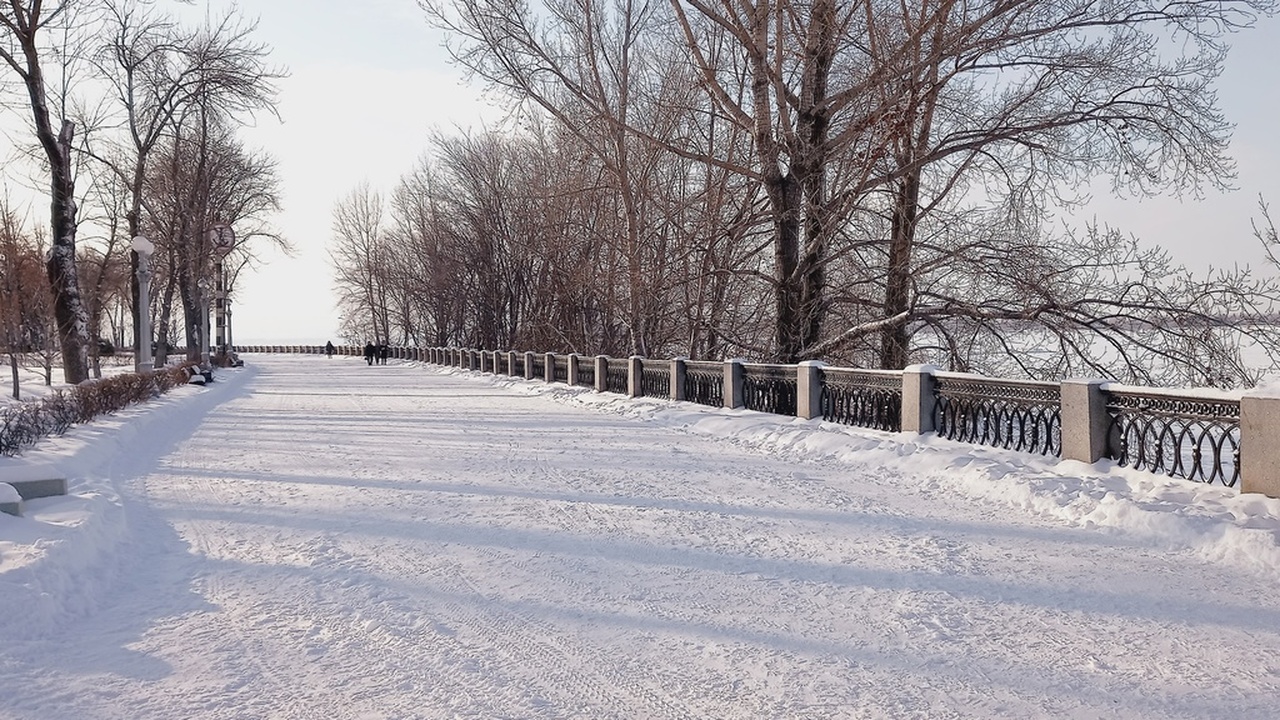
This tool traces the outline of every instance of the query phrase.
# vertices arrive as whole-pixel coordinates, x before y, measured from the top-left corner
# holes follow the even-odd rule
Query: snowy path
[[[1147,535],[1084,527],[951,491],[946,483],[871,464],[821,462],[798,451],[765,452],[732,438],[685,430],[657,415],[593,409],[567,391],[558,396],[412,364],[370,368],[355,360],[253,355],[250,370],[214,388],[225,400],[161,447],[134,438],[109,470],[129,520],[116,580],[85,616],[68,618],[50,633],[0,645],[0,718],[662,718],[1275,717],[1280,711],[1280,594],[1275,573],[1237,562],[1209,562],[1188,549],[1161,547]],[[687,407],[686,415],[725,416],[723,411]]]

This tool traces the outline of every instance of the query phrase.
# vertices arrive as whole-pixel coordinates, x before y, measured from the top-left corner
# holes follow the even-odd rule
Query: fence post
[[[1274,498],[1280,497],[1280,444],[1275,439],[1280,436],[1280,396],[1255,391],[1243,395],[1240,402],[1240,488],[1242,493],[1258,493]]]
[[[1061,454],[1062,460],[1075,460],[1087,463],[1094,463],[1106,456],[1109,419],[1106,409],[1106,394],[1103,388],[1105,381],[1097,379],[1071,379],[1062,381],[1060,391]]]
[[[642,383],[643,369],[643,356],[633,355],[628,358],[628,397],[634,398],[643,396],[643,387]]]
[[[935,431],[933,416],[935,400],[933,373],[938,369],[931,365],[914,365],[904,368],[902,378],[902,431],[921,434]]]
[[[513,350],[506,351],[507,374],[512,377],[517,377],[517,369],[520,364],[519,354]]]
[[[608,363],[609,357],[605,355],[597,355],[595,358],[595,390],[602,393],[607,391],[607,381]]]
[[[797,366],[797,397],[796,414],[798,419],[809,420],[823,415],[821,403],[822,379],[822,369],[826,364],[816,360],[802,361]]]
[[[670,362],[670,391],[671,399],[675,401],[685,401],[687,397],[686,380],[687,382],[686,365],[687,358],[681,357],[675,357]]]
[[[743,361],[739,359],[727,359],[724,364],[723,387],[723,397],[724,407],[730,409],[744,407],[744,384]]]
[[[549,384],[554,383],[555,379],[555,354],[549,352],[544,355],[543,381]]]
[[[529,351],[524,352],[524,366],[522,376],[526,379],[533,379],[534,352]]]
[[[568,360],[567,381],[570,386],[578,386],[579,366],[581,356],[576,353],[569,353]]]

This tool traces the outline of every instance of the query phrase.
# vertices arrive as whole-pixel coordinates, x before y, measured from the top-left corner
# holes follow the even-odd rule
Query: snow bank
[[[161,448],[186,436],[197,420],[242,384],[244,372],[221,371],[218,383],[206,387],[182,386],[155,400],[71,429],[64,436],[49,438],[17,458],[0,458],[0,481],[57,477],[68,479],[68,495],[26,501],[24,517],[0,516],[0,600],[0,638],[22,638],[40,635],[63,617],[91,614],[112,581],[121,557],[131,541],[128,509],[121,500],[119,485],[138,476],[129,460],[144,462]]]
[[[922,492],[948,493],[1057,520],[1065,525],[1108,533],[1124,533],[1156,549],[1188,553],[1202,559],[1268,575],[1280,573],[1280,500],[1257,495],[1242,495],[1235,489],[1138,472],[1104,461],[1094,465],[1010,452],[949,441],[932,436],[912,436],[851,427],[816,420],[808,421],[743,410],[726,410],[648,398],[633,399],[576,387],[435,367],[436,372],[466,376],[521,392],[550,396],[559,400],[701,434],[718,436],[771,453],[784,453],[799,462],[836,463],[885,474],[890,481],[916,483]]]

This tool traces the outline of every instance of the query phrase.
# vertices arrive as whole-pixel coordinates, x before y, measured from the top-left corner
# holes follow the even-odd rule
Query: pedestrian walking
[[[335,348],[332,342],[328,341],[325,347],[325,353],[328,358],[332,358],[335,353]]]
[[[372,366],[375,358],[375,347],[371,342],[367,342],[364,351],[364,357],[368,365]]]

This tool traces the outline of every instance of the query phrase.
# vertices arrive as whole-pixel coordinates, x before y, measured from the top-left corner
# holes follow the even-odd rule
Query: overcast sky
[[[280,111],[284,122],[264,118],[246,137],[278,158],[285,207],[276,224],[297,249],[295,257],[269,256],[261,269],[240,280],[234,307],[234,338],[238,343],[337,340],[337,315],[333,305],[332,273],[326,252],[333,204],[362,181],[386,195],[426,148],[431,131],[496,121],[502,111],[487,107],[447,61],[440,34],[428,27],[416,0],[257,0],[239,4],[244,15],[259,20],[257,39],[273,47],[275,62],[291,73],[281,84]],[[1178,261],[1194,266],[1244,264],[1261,265],[1262,254],[1249,228],[1260,192],[1280,207],[1280,21],[1270,19],[1236,38],[1220,88],[1220,104],[1237,129],[1232,149],[1239,166],[1238,191],[1205,199],[1120,201],[1103,194],[1088,209],[1097,219],[1169,248]],[[226,0],[198,0],[192,11],[219,13],[234,4]]]

